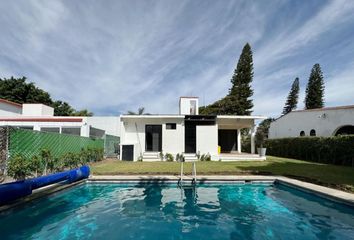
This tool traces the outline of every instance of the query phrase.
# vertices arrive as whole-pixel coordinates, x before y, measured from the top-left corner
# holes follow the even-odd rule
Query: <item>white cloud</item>
[[[107,1],[103,4],[93,1],[86,4],[75,1],[22,1],[20,2],[0,2],[0,25],[2,29],[0,54],[1,76],[25,76],[50,92],[54,98],[68,101],[77,108],[87,108],[99,112],[117,113],[136,109],[140,106],[145,106],[147,111],[154,113],[177,113],[178,97],[182,95],[198,95],[202,102],[210,103],[225,95],[230,87],[230,79],[244,44],[249,41],[254,48],[255,74],[253,85],[255,92],[255,114],[273,115],[280,112],[291,83],[297,75],[304,85],[311,66],[307,60],[302,61],[289,59],[299,53],[303,54],[307,46],[319,41],[335,27],[350,23],[348,29],[353,23],[353,5],[351,1],[331,1],[298,24],[294,24],[290,20],[280,16],[285,6],[294,4],[290,1],[255,2],[247,1],[151,1]],[[334,79],[329,82],[327,99],[342,98],[332,93],[340,90],[335,88]],[[286,21],[273,34],[268,33],[274,21]],[[299,13],[305,11],[306,5],[301,8],[294,6],[294,14],[301,20]],[[347,75],[343,75],[339,80],[348,86],[350,70]]]

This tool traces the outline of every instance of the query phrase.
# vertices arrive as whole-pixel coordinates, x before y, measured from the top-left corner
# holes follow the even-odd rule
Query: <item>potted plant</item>
[[[258,128],[256,134],[256,143],[258,146],[257,151],[260,157],[264,157],[266,154],[266,148],[264,147],[263,146],[265,138],[265,133],[263,129],[264,128]]]

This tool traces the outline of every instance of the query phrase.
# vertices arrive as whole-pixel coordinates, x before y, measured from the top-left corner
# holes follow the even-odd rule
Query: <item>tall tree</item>
[[[321,68],[319,64],[315,64],[312,69],[311,72],[307,86],[306,90],[305,103],[305,109],[309,109],[320,108],[324,107],[324,88],[325,90],[323,75]]]
[[[253,60],[251,47],[247,42],[243,49],[238,62],[233,76],[231,80],[232,86],[229,92],[230,101],[231,105],[229,108],[231,111],[227,114],[245,115],[249,115],[252,113],[253,103],[251,97],[253,94],[253,90],[251,89],[251,85],[253,78]]]
[[[208,114],[214,115],[218,114],[231,115],[249,115],[252,113],[253,103],[251,97],[253,94],[253,90],[251,89],[251,85],[253,78],[253,60],[251,46],[247,43],[243,48],[242,52],[239,59],[235,70],[231,80],[232,86],[229,91],[228,95],[212,104],[200,108],[200,114]]]
[[[283,110],[282,114],[286,114],[297,108],[298,99],[299,91],[299,79],[297,76],[294,81],[291,87],[291,89],[288,96],[284,107]]]

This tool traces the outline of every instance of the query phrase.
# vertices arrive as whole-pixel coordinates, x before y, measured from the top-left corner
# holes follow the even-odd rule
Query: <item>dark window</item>
[[[41,127],[41,130],[40,131],[44,132],[55,133],[59,133],[60,131],[61,130],[57,127]]]
[[[29,130],[33,130],[34,127],[32,126],[20,126],[17,128],[22,129]]]
[[[354,126],[346,125],[348,126],[344,126],[338,129],[335,134],[336,136],[341,135],[354,135]]]
[[[80,136],[81,129],[78,127],[63,127],[62,130],[62,134],[64,134],[75,135]]]
[[[310,132],[310,136],[316,136],[316,132],[313,128]]]
[[[145,148],[146,151],[150,151],[157,152],[162,151],[162,125],[146,125],[145,128],[145,141],[146,145]]]
[[[176,129],[176,123],[166,123],[166,129]]]
[[[303,131],[301,131],[300,134],[300,136],[305,136],[305,132]]]
[[[123,145],[122,148],[122,160],[125,161],[133,161],[134,155],[134,145]]]

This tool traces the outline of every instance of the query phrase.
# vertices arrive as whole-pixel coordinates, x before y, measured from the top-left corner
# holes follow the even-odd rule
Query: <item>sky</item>
[[[329,1],[321,0],[268,0],[240,1],[172,0],[82,1],[77,0],[55,1],[14,0],[0,2],[0,78],[19,77],[26,76],[29,80],[50,93],[53,98],[67,101],[76,109],[86,108],[98,115],[121,115],[130,110],[135,111],[140,107],[145,107],[146,112],[157,114],[177,114],[179,96],[199,96],[200,105],[209,104],[225,96],[231,86],[230,80],[244,45],[248,42],[252,46],[254,66],[254,78],[252,83],[254,104],[253,115],[276,117],[280,115],[292,83],[296,77],[300,77],[300,92],[298,109],[302,109],[306,86],[312,66],[317,62],[321,65],[325,82],[325,106],[354,105],[354,1],[334,0]]]

